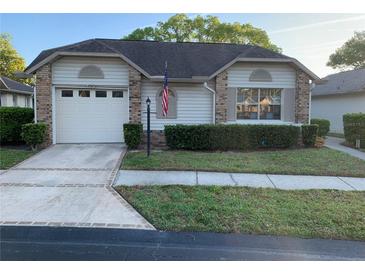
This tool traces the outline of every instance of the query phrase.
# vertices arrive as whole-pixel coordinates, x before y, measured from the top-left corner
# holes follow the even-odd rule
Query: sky
[[[240,14],[211,14],[219,17],[222,22],[232,22],[249,23],[256,27],[264,29],[268,34],[272,42],[283,49],[283,53],[297,59],[320,77],[337,72],[326,65],[329,56],[346,41],[353,36],[354,32],[365,30],[365,14]],[[0,14],[0,32],[6,32],[11,34],[13,38],[12,43],[17,50],[25,59],[27,65],[43,50],[81,41],[92,38],[120,38],[138,28],[155,25],[158,21],[164,21],[174,14],[161,14]],[[189,14],[193,18],[197,14]]]

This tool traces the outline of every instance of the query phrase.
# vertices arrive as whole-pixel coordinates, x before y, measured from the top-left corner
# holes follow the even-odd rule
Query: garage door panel
[[[127,91],[124,91],[123,98],[113,98],[111,90],[107,92],[107,97],[95,97],[95,90],[90,90],[90,97],[78,97],[78,90],[74,90],[73,97],[61,97],[61,90],[57,90],[56,103],[56,138],[57,143],[75,143],[124,142],[123,134],[122,130],[123,124],[128,122],[128,100]]]

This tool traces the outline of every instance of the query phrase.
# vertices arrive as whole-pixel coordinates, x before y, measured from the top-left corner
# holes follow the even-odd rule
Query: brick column
[[[215,104],[216,108],[215,111],[215,115],[216,123],[223,123],[227,121],[228,96],[227,80],[228,76],[227,71],[223,71],[225,72],[222,72],[216,76],[216,100]]]
[[[309,123],[309,118],[310,90],[310,85],[309,81],[310,79],[308,75],[301,70],[298,69],[296,72],[296,85],[295,108],[295,122],[297,123],[301,123],[305,124]]]
[[[47,130],[46,139],[42,146],[44,147],[49,146],[52,142],[52,77],[51,66],[50,64],[46,64],[36,71],[36,92],[37,122],[42,122],[47,124]]]
[[[135,69],[133,67],[129,66],[129,121],[133,123],[141,123],[141,81],[142,77],[140,73]]]

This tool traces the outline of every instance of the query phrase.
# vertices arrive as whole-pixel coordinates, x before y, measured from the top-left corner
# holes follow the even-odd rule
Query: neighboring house
[[[163,129],[166,124],[251,123],[287,124],[308,123],[310,98],[310,81],[319,78],[295,59],[257,46],[219,43],[184,43],[145,41],[130,41],[111,39],[91,39],[79,43],[42,51],[36,59],[26,68],[25,73],[36,74],[36,117],[49,125],[48,143],[78,143],[119,142],[124,141],[122,129],[123,122],[143,123],[146,130],[146,98],[151,98],[151,121],[152,139],[155,145],[164,142]],[[167,118],[161,115],[161,94],[165,63],[168,62],[169,90],[169,112]]]
[[[28,85],[23,84],[3,76],[0,76],[0,106],[11,106],[26,107],[33,108],[33,92],[34,88]]]
[[[330,131],[336,133],[343,133],[343,114],[348,113],[356,113],[361,112],[365,113],[365,69],[359,69],[355,70],[347,71],[329,75],[321,80],[312,88],[312,98],[311,117],[327,119],[331,122]]]

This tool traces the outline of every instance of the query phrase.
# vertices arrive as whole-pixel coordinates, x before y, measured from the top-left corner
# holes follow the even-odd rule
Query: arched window
[[[249,81],[256,82],[272,82],[272,78],[270,73],[267,71],[263,69],[255,69],[251,74],[249,78]]]
[[[163,90],[158,91],[156,95],[156,115],[158,119],[173,119],[177,117],[177,113],[176,102],[177,102],[176,97],[176,93],[173,91],[169,89],[168,104],[168,112],[166,117],[163,116],[162,111],[162,96]]]
[[[89,78],[98,79],[102,79],[104,78],[104,74],[102,70],[98,67],[94,65],[87,65],[80,70],[79,74],[79,78]]]

